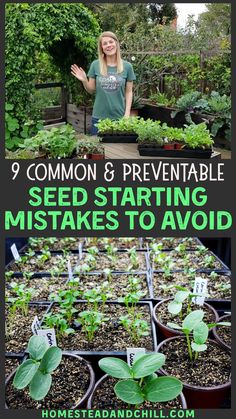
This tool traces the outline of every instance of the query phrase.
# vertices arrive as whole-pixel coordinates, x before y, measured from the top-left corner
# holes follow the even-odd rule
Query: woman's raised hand
[[[76,78],[82,82],[86,81],[87,79],[87,77],[85,72],[80,66],[79,68],[76,64],[72,64],[74,65],[71,65],[71,74],[76,77]]]

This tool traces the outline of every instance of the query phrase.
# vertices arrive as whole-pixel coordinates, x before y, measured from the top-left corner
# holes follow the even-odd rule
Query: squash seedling
[[[191,309],[192,298],[196,297],[203,296],[203,294],[195,294],[186,288],[181,286],[175,286],[175,288],[179,291],[174,295],[174,299],[168,304],[168,310],[172,315],[176,315],[179,314],[181,319],[182,313],[183,304],[186,300],[187,302],[187,314],[190,313]]]
[[[159,353],[155,354],[148,354],[136,356],[132,366],[128,366],[126,362],[117,358],[110,357],[102,358],[99,362],[99,366],[106,374],[119,380],[114,387],[114,391],[117,397],[126,403],[135,405],[137,406],[146,401],[153,402],[166,402],[174,399],[181,394],[183,386],[180,380],[174,377],[158,377],[156,371],[164,365],[165,361],[165,355]]]
[[[29,359],[25,360],[17,369],[13,382],[13,386],[17,389],[21,390],[28,386],[29,386],[29,393],[32,399],[37,400],[41,400],[45,398],[51,388],[52,382],[52,378],[51,374],[60,364],[62,357],[62,350],[54,346],[49,347],[47,342],[43,336],[32,336],[29,341],[28,345]]]
[[[203,310],[195,310],[188,314],[183,321],[181,326],[171,322],[167,323],[167,326],[177,330],[181,330],[184,334],[186,338],[189,357],[192,363],[194,361],[198,358],[198,353],[205,351],[207,347],[206,343],[208,338],[209,330],[210,329],[216,326],[231,326],[231,322],[222,322],[207,324],[203,322],[204,312]],[[193,356],[193,350],[196,353]]]

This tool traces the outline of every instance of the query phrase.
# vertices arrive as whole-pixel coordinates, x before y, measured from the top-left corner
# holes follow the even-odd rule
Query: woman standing
[[[132,102],[133,90],[133,83],[135,76],[131,63],[121,59],[119,42],[115,34],[111,32],[103,32],[98,39],[98,60],[93,61],[88,72],[88,79],[84,70],[75,64],[71,65],[71,72],[76,78],[82,82],[85,89],[90,93],[96,93],[92,117],[92,135],[97,135],[97,129],[95,126],[99,119],[109,118],[115,120],[125,117],[129,117]]]

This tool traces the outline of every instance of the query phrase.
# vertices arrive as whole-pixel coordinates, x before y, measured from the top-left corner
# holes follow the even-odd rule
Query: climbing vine
[[[42,70],[40,73],[40,80],[38,80],[38,58],[45,52],[50,55],[53,64],[60,75],[62,81],[68,84],[75,82],[74,79],[71,83],[70,65],[75,62],[87,69],[89,63],[95,58],[96,54],[97,37],[100,31],[99,26],[95,17],[83,4],[53,4],[37,3],[33,4],[25,3],[8,3],[6,6],[6,27],[5,31],[6,37],[6,56],[5,60],[6,76],[6,102],[13,106],[14,118],[16,118],[20,128],[26,122],[33,120],[36,122],[39,117],[39,111],[35,109],[32,102],[32,98],[35,87],[35,83],[42,80]],[[14,132],[16,139],[18,133]]]

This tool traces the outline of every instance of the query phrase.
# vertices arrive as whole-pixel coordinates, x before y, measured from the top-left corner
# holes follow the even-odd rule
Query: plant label
[[[82,260],[82,243],[80,242],[78,246],[79,260]]]
[[[11,247],[11,251],[15,261],[17,261],[21,259],[21,258],[18,251],[15,242]]]
[[[143,238],[138,239],[140,240],[140,248],[143,248]]]
[[[72,269],[70,260],[69,259],[67,264],[68,270],[68,274],[69,280],[72,280],[73,278]]]
[[[201,306],[204,304],[207,293],[207,279],[200,277],[195,277],[195,279],[193,291],[194,294],[200,294],[200,296],[198,297],[193,297],[192,301],[196,304]]]
[[[145,354],[146,352],[145,348],[134,348],[130,347],[132,348],[127,348],[127,362],[129,366],[132,366],[134,359],[134,357],[138,354]]]
[[[32,323],[31,328],[32,331],[34,335],[38,335],[38,330],[40,327],[40,322],[38,318],[38,316],[35,316]]]
[[[46,338],[49,345],[50,346],[57,346],[56,335],[55,336],[55,331],[52,327],[52,329],[39,329],[38,331],[38,335],[40,336],[44,336]]]

